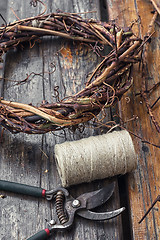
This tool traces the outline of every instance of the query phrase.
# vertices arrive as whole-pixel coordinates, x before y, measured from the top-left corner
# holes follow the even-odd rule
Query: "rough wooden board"
[[[138,139],[133,137],[138,160],[138,169],[132,174],[128,174],[128,179],[129,199],[132,230],[133,239],[138,240],[143,239],[159,239],[160,234],[159,202],[155,207],[144,221],[144,222],[138,225],[138,222],[156,197],[160,192],[160,178],[159,163],[160,153],[159,149],[145,143]],[[148,114],[144,103],[140,95],[135,97],[135,94],[140,92],[142,82],[141,73],[136,65],[134,68],[134,84],[130,91],[125,94],[120,104],[121,116],[124,121],[131,119],[135,116],[139,117],[134,121],[128,122],[127,129],[133,132],[144,139],[156,144],[160,146],[160,136],[157,132]],[[147,31],[150,22],[153,15],[151,12],[153,8],[150,1],[142,0],[130,0],[126,1],[117,0],[115,1],[109,0],[107,1],[110,19],[115,19],[118,24],[122,27],[127,27],[133,21],[140,17],[141,21],[141,24],[136,24],[133,29],[137,35],[143,37]],[[155,26],[156,33],[154,34],[150,45],[148,59],[148,67],[149,71],[148,82],[148,89],[152,87],[156,83],[160,81],[160,69],[159,65],[160,59],[159,43],[160,35],[160,27]],[[150,95],[150,103],[152,104],[160,94],[160,90],[159,88]],[[160,102],[158,102],[156,106],[152,109],[158,122],[160,118],[160,114],[159,110]]]
[[[6,20],[7,15],[7,11],[6,8],[7,10],[7,5],[8,1],[6,0],[1,0],[0,5],[0,13],[2,16],[0,19],[0,26],[3,24],[5,24],[4,20]],[[0,96],[2,95],[3,87],[3,80],[4,70],[5,58],[5,54],[3,57],[3,62],[0,62]],[[3,20],[2,18],[3,16]]]
[[[0,13],[2,16],[2,17],[1,17],[0,18],[0,26],[3,24],[5,24],[4,20],[2,18],[3,17],[5,19],[6,20],[7,13],[6,8],[7,10],[7,6],[8,0],[1,0],[0,7],[1,5],[0,9]]]
[[[56,38],[47,39],[30,49],[26,44],[26,49],[9,53],[6,58],[5,77],[9,79],[4,85],[3,97],[8,100],[37,104],[43,102],[41,100],[54,101],[54,86],[60,86],[60,97],[72,94],[82,88],[82,82],[86,82],[86,75],[97,63],[97,56],[90,52],[87,47],[82,48],[82,45],[77,45],[67,40],[60,40]],[[54,158],[54,147],[55,143],[60,143],[66,140],[72,140],[98,134],[98,130],[88,128],[81,134],[77,129],[74,134],[67,131],[65,136],[63,132],[55,133],[59,135],[57,137],[52,134],[40,135],[29,135],[21,134],[13,135],[5,131],[3,135],[2,142],[0,148],[0,179],[8,180],[45,188],[50,189],[60,186],[60,180],[56,168]],[[2,240],[20,240],[25,239],[34,233],[46,227],[46,223],[45,219],[51,220],[54,216],[53,204],[44,200],[38,200],[32,197],[24,196],[19,196],[16,194],[1,192],[8,197],[0,200],[1,207],[0,210],[1,221],[0,226]],[[76,217],[75,224],[71,231],[62,233],[57,233],[50,239],[98,239],[102,240],[107,239],[122,239],[122,230],[121,217],[109,221],[98,223]],[[48,8],[48,12],[53,12],[58,8],[64,11],[73,12],[81,12],[95,10],[98,11],[85,16],[96,18],[100,17],[98,1],[83,1],[73,0],[55,1],[47,0],[46,3]],[[35,15],[43,10],[39,4],[36,8],[31,8],[28,1],[14,1],[8,0],[8,23],[16,19],[10,9],[11,6],[19,18],[23,18]],[[105,185],[106,181],[98,181],[94,183],[71,187],[70,191],[75,196],[87,191],[91,191]],[[102,211],[119,208],[119,197],[118,188],[116,185],[116,190],[114,195]],[[14,85],[17,83],[9,80],[20,80],[25,79],[26,75],[33,71],[36,73],[42,72],[42,77],[36,76],[29,82],[23,85]],[[56,64],[56,71],[52,74],[44,73],[52,70],[50,63]],[[58,55],[55,53],[60,50]]]

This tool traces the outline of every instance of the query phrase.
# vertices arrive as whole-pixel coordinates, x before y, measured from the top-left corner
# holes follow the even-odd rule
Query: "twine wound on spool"
[[[129,133],[125,130],[122,131],[117,131],[98,136],[94,136],[76,141],[66,142],[59,144],[55,144],[55,155],[58,171],[61,179],[62,185],[65,187],[71,185],[78,184],[84,182],[90,182],[97,179],[102,179],[113,176],[126,173],[131,171],[135,169],[137,165],[136,156],[133,143]]]

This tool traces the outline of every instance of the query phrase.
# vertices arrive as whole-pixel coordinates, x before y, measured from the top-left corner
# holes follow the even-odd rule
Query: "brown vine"
[[[84,89],[72,96],[58,102],[49,104],[50,103],[41,104],[40,108],[30,105],[0,99],[0,124],[13,133],[23,132],[28,133],[43,133],[57,130],[61,128],[76,125],[90,120],[95,116],[103,109],[112,105],[129,89],[132,84],[132,70],[133,64],[139,62],[141,59],[141,54],[145,41],[135,36],[130,28],[122,29],[112,23],[103,22],[92,19],[82,19],[79,15],[68,13],[58,12],[20,20],[0,28],[0,56],[24,42],[30,42],[46,35],[52,35],[67,38],[76,41],[86,42],[91,44],[108,45],[111,47],[111,51],[96,68],[88,80]]]

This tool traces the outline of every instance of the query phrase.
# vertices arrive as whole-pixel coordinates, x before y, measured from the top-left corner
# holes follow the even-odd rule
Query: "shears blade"
[[[107,201],[112,195],[114,191],[115,185],[115,183],[113,182],[111,183],[105,187],[95,191],[87,193],[82,194],[82,195],[77,198],[78,199],[84,202],[86,202],[86,209],[92,209],[97,207],[101,205]]]
[[[94,220],[102,220],[100,221],[111,219],[115,217],[116,217],[122,213],[125,209],[123,206],[122,208],[107,212],[100,213],[89,211],[91,210],[81,210],[78,212],[76,213],[80,216],[87,219]]]
[[[94,195],[90,196],[87,200],[87,203],[86,208],[88,209],[92,209],[97,207],[105,203],[112,195],[114,191],[115,187],[115,183],[113,181],[111,184],[107,185],[107,187],[102,188],[99,190],[95,191]]]
[[[112,195],[114,191],[115,185],[115,184],[113,181],[112,183],[103,188],[102,188],[99,190],[88,193],[83,194],[76,199],[79,199],[81,201],[87,202],[86,203],[86,209],[79,209],[77,212],[78,215],[87,219],[94,220],[107,220],[115,217],[121,214],[125,209],[124,207],[112,211],[100,213],[91,211],[89,210],[97,207],[105,203]]]

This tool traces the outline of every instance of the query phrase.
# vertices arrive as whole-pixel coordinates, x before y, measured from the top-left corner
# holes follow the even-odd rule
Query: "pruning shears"
[[[42,240],[49,239],[50,235],[55,231],[61,231],[69,229],[73,225],[75,213],[84,218],[92,220],[107,220],[115,217],[122,213],[126,209],[123,207],[114,211],[100,213],[92,211],[91,210],[105,203],[112,195],[114,191],[115,186],[114,182],[98,190],[82,194],[76,198],[73,198],[69,193],[67,189],[60,187],[54,190],[46,190],[41,188],[18,183],[0,180],[0,190],[8,191],[32,196],[37,197],[43,197],[49,200],[55,199],[56,220],[52,220],[48,223],[48,227],[46,229],[42,230],[26,240]]]

